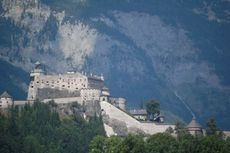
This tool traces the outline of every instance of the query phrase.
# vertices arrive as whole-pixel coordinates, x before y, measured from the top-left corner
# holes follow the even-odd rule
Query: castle
[[[37,99],[42,102],[46,103],[52,101],[56,103],[59,107],[59,110],[64,110],[71,104],[75,102],[85,107],[85,110],[83,111],[84,117],[97,114],[102,116],[104,126],[107,136],[116,135],[123,136],[129,133],[133,133],[152,134],[165,132],[168,128],[174,129],[176,125],[170,124],[166,124],[162,122],[152,122],[144,120],[137,119],[143,116],[141,115],[146,115],[146,113],[136,113],[136,110],[133,115],[131,111],[127,112],[125,107],[126,101],[124,98],[118,97],[112,97],[110,94],[109,89],[105,87],[104,82],[104,76],[88,75],[83,73],[75,72],[67,72],[66,74],[50,75],[45,74],[40,63],[36,61],[35,67],[30,74],[30,83],[29,83],[27,100],[21,101],[14,101],[10,95],[6,93],[2,94],[0,101],[0,108],[3,109],[8,107],[13,104],[18,106],[22,106],[26,103],[33,104]],[[71,111],[68,108],[67,111]]]
[[[115,106],[125,111],[125,104],[126,100],[120,97],[116,98],[110,96],[109,89],[104,86],[104,78],[101,74],[101,76],[92,75],[88,76],[78,72],[67,72],[66,74],[52,75],[45,75],[40,63],[36,61],[34,70],[31,71],[30,76],[30,82],[28,90],[28,95],[27,99],[30,103],[37,99],[41,101],[46,102],[53,100],[57,103],[69,103],[75,101],[81,104],[83,104],[88,101],[107,101],[111,102]]]

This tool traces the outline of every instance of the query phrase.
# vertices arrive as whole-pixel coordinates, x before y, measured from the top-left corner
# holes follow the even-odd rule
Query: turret
[[[38,76],[42,74],[44,74],[43,70],[42,70],[40,62],[37,61],[35,64],[35,68],[31,71],[30,76],[31,80],[34,80],[34,77]]]
[[[100,78],[103,82],[104,81],[104,77],[102,73],[101,75]]]
[[[13,105],[13,100],[11,96],[5,91],[0,97],[0,108],[7,108],[12,105]]]
[[[36,95],[37,89],[35,83],[37,79],[39,76],[44,74],[43,70],[42,70],[40,62],[36,62],[35,64],[35,68],[31,71],[30,76],[30,82],[28,91],[28,95],[27,100],[32,102],[36,99]]]
[[[203,133],[202,126],[197,122],[195,117],[193,117],[191,122],[187,125],[187,131],[192,135],[203,135]]]
[[[103,86],[100,98],[100,101],[107,101],[108,103],[109,99],[110,93],[108,88],[104,87]]]

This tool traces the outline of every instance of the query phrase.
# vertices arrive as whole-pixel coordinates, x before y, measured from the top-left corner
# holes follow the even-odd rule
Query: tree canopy
[[[16,107],[11,109],[8,115],[0,115],[0,152],[3,153],[84,153],[88,152],[89,144],[92,139],[97,135],[105,135],[102,121],[100,117],[93,117],[86,121],[76,112],[68,118],[61,120],[58,113],[51,107],[56,107],[53,102],[48,104],[36,102],[32,105],[26,104],[20,112]],[[78,107],[75,103],[73,107]]]
[[[146,110],[149,117],[149,119],[154,119],[152,118],[156,115],[159,115],[160,113],[160,105],[158,101],[153,99],[152,99],[146,102]]]

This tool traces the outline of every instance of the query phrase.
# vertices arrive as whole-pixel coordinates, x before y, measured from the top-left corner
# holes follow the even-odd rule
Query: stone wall
[[[46,103],[53,100],[56,104],[64,104],[76,102],[81,105],[83,105],[81,98],[82,97],[70,97],[66,98],[61,98],[47,99],[42,100],[42,102]]]
[[[83,101],[92,101],[97,100],[98,102],[101,94],[101,90],[97,89],[82,89],[80,92],[80,96],[81,96]]]
[[[61,90],[57,89],[47,88],[38,88],[37,91],[37,97],[39,100],[48,99],[64,98],[75,97],[80,97],[80,92],[76,90],[76,91]]]
[[[99,116],[101,115],[101,109],[100,104],[98,100],[94,100],[92,101],[88,101],[84,102],[83,107],[85,110],[85,114],[86,116],[90,116],[93,117],[94,115]]]
[[[116,133],[117,127],[119,127],[119,125],[112,126],[114,125],[110,123],[116,120],[117,123],[122,123],[122,126],[126,125],[127,129],[127,133],[125,134],[132,133],[139,133],[152,134],[165,132],[167,128],[172,127],[172,128],[176,127],[173,125],[161,124],[157,124],[153,122],[149,123],[150,122],[141,122],[137,120],[123,111],[117,108],[111,104],[105,101],[101,101],[100,103],[102,111],[104,123],[106,125],[105,129],[109,129],[108,133],[111,135],[111,129],[106,126],[108,126],[112,128],[114,132],[114,135],[118,135],[120,133]]]

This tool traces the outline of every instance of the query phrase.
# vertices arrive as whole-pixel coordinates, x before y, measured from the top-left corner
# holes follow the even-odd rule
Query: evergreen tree
[[[148,116],[149,119],[152,120],[153,120],[153,119],[155,115],[159,115],[160,113],[160,106],[159,102],[153,99],[149,100],[146,104],[146,109]]]
[[[206,131],[207,135],[216,135],[218,131],[218,130],[215,119],[212,118],[207,121],[207,126]]]

